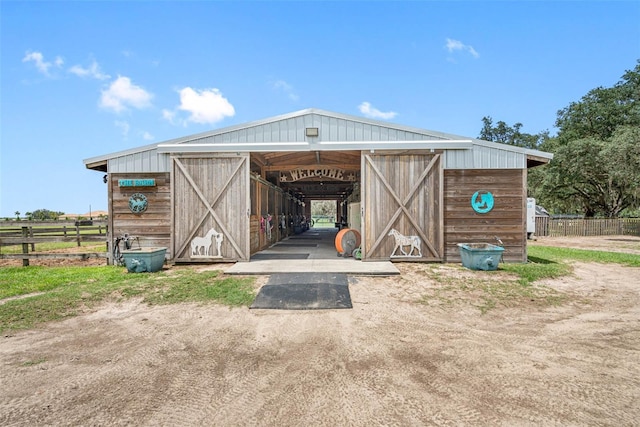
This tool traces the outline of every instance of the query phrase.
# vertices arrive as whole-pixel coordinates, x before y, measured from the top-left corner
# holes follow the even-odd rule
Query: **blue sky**
[[[483,115],[512,124],[522,122],[524,132],[554,131],[556,113],[597,86],[612,86],[640,57],[640,1],[630,1],[362,2],[207,2],[117,2],[0,2],[0,7],[0,217],[41,209],[77,213],[107,209],[107,192],[101,173],[85,170],[83,159],[308,108],[317,108],[470,137],[478,137]]]

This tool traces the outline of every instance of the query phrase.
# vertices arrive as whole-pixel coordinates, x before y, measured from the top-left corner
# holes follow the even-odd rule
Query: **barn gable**
[[[306,129],[311,128],[318,129],[318,134],[314,137],[316,142],[391,141],[438,140],[459,139],[459,137],[415,128],[390,124],[386,122],[378,121],[315,109],[306,109],[300,111],[239,125],[168,141],[165,144],[236,144],[280,142],[301,142],[307,140]]]
[[[395,124],[316,109],[306,109],[300,111],[243,124],[227,127],[84,160],[87,168],[100,171],[119,172],[168,172],[170,168],[168,154],[191,152],[232,152],[245,151],[258,152],[281,151],[331,151],[371,149],[445,149],[443,164],[444,169],[493,168],[525,168],[547,163],[553,157],[548,153],[439,132]]]

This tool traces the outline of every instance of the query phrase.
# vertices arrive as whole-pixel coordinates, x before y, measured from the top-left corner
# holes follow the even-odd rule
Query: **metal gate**
[[[175,261],[248,261],[250,256],[249,241],[249,154],[217,154],[209,156],[198,155],[190,156],[172,156],[172,245]]]
[[[363,260],[379,260],[398,259],[424,261],[442,261],[444,252],[443,227],[443,174],[441,162],[441,154],[426,152],[377,152],[373,154],[362,154],[362,212],[363,240],[362,244]]]

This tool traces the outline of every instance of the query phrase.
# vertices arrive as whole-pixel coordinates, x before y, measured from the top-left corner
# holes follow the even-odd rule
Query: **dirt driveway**
[[[136,301],[106,304],[97,311],[36,329],[0,337],[0,425],[257,425],[262,426],[481,425],[638,425],[640,412],[640,269],[608,265],[575,264],[575,275],[544,283],[567,297],[560,307],[541,306],[535,301],[497,307],[483,314],[464,293],[439,304],[426,304],[421,298],[439,284],[425,278],[421,265],[403,263],[401,278],[351,278],[350,287],[354,309],[325,311],[257,311],[209,305],[147,306]],[[477,274],[479,278],[491,273],[462,271],[458,266],[437,266],[440,275]],[[640,239],[631,242],[628,251],[640,250]]]

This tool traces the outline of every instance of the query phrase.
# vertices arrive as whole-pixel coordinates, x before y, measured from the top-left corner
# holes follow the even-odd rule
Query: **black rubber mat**
[[[307,259],[309,255],[308,253],[271,253],[267,254],[263,253],[257,253],[251,256],[250,260],[269,260],[292,259]]]
[[[298,310],[331,309],[342,309],[353,308],[349,292],[347,274],[330,274],[314,273],[310,274],[284,273],[272,275],[267,284],[261,288],[250,308],[255,309],[275,309]]]
[[[288,238],[290,239],[288,240],[321,240],[323,239],[319,236],[292,236]]]

